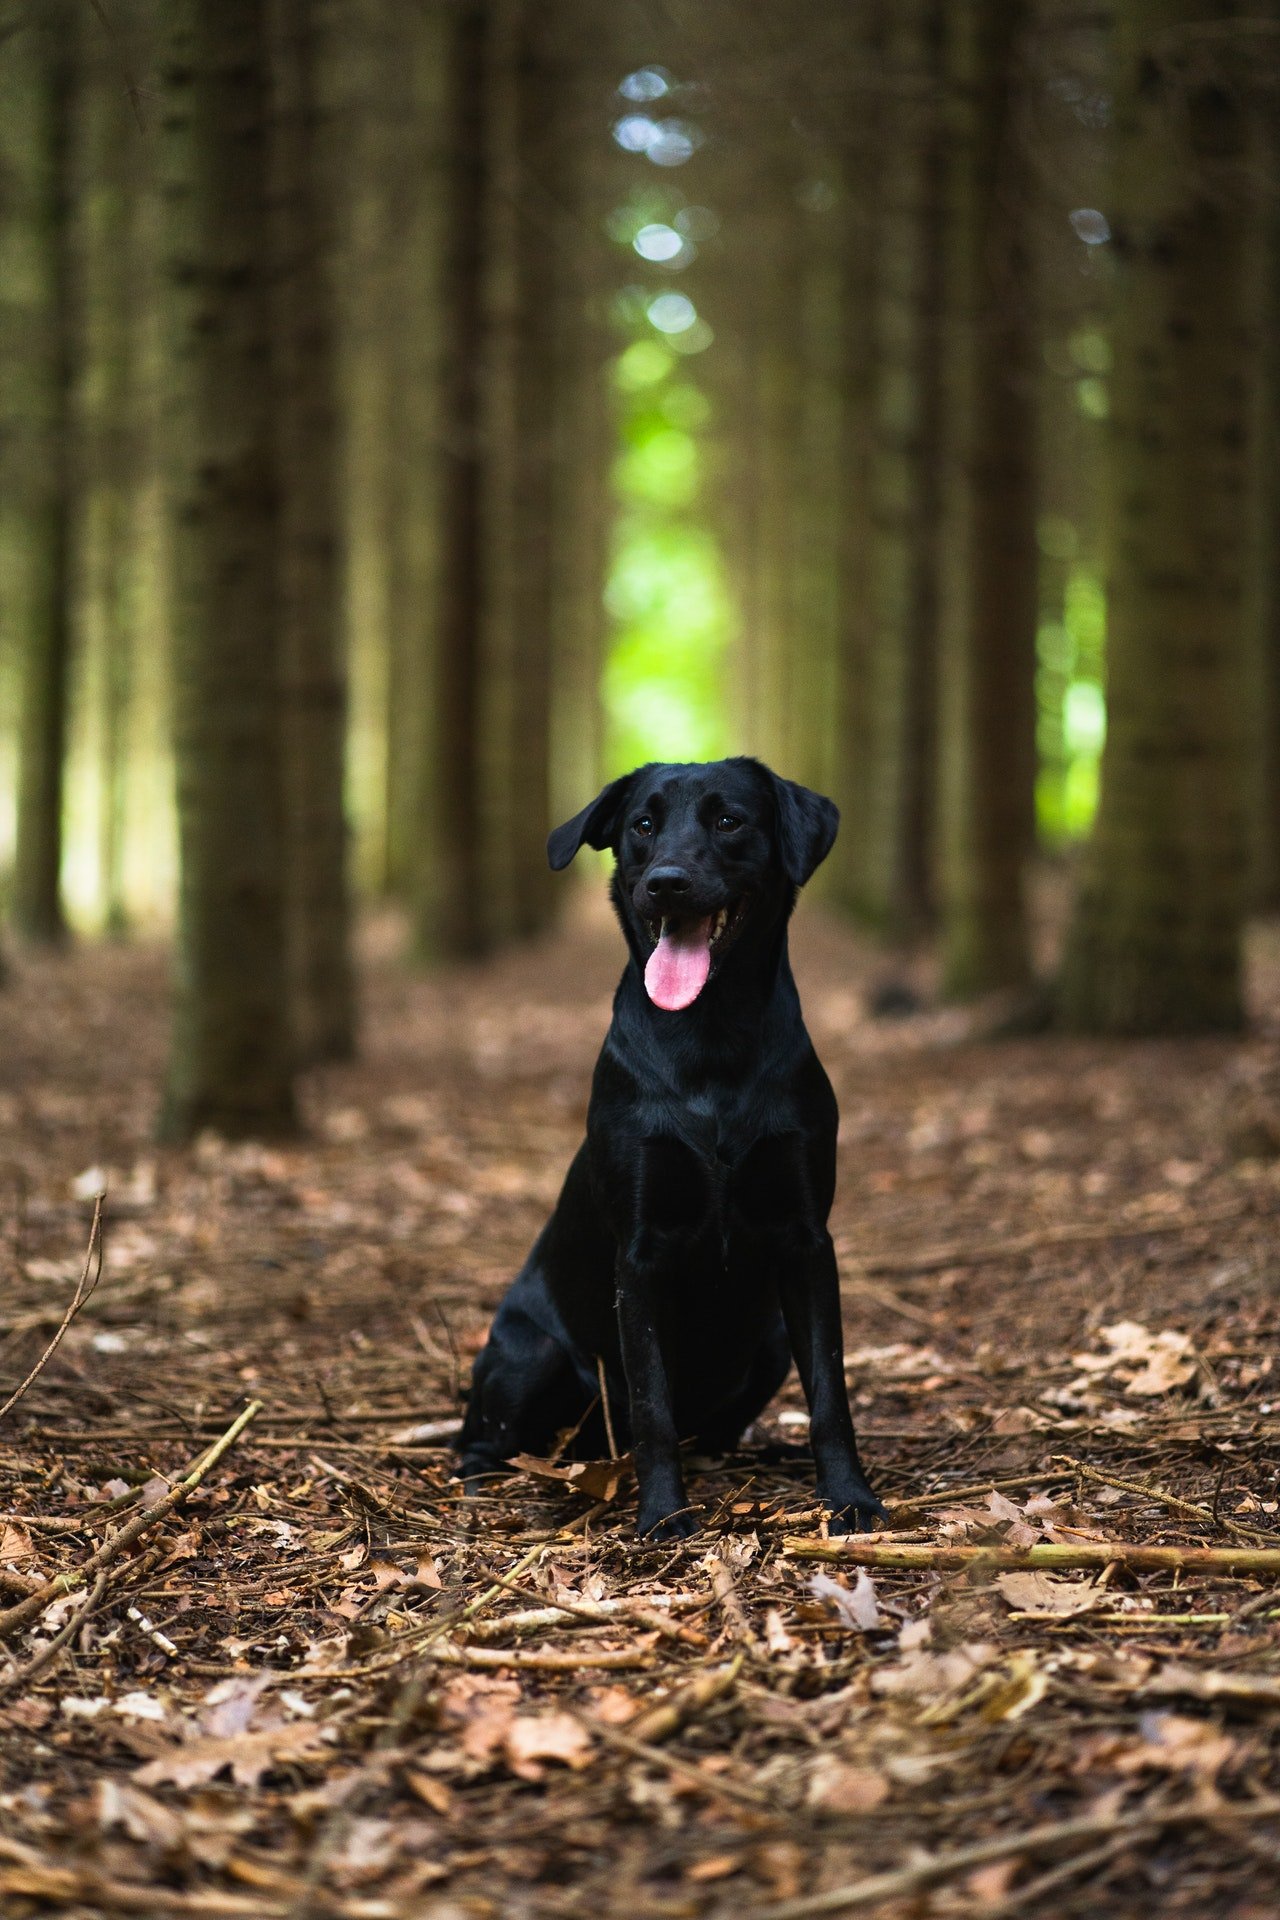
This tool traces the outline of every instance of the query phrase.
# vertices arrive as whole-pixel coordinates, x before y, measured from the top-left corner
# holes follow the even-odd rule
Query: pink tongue
[[[696,999],[707,981],[710,965],[710,918],[670,930],[664,930],[645,968],[645,985],[650,998],[660,1009],[671,1011],[686,1008]]]

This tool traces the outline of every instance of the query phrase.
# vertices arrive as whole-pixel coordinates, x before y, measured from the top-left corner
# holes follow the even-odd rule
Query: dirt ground
[[[805,1439],[794,1380],[751,1447],[690,1469],[704,1528],[675,1548],[637,1545],[627,1463],[516,1473],[481,1505],[462,1503],[442,1436],[488,1315],[542,1220],[578,1139],[621,946],[598,912],[548,945],[451,978],[415,981],[398,968],[390,926],[369,930],[364,1058],[308,1082],[304,1142],[159,1151],[150,1141],[166,1037],[165,959],[158,951],[103,947],[18,966],[0,1002],[0,1399],[41,1355],[80,1279],[96,1188],[108,1188],[102,1278],[55,1355],[0,1427],[0,1912],[281,1916],[801,1916],[824,1913],[1274,1916],[1280,1850],[1280,1585],[1264,1566],[1001,1568],[1022,1547],[1280,1549],[1280,1370],[1275,1366],[1280,1179],[1280,940],[1258,936],[1250,1037],[1183,1045],[982,1038],[974,1017],[930,1010],[876,1022],[864,1010],[884,963],[809,909],[796,928],[797,968],[811,1028],[842,1102],[839,1247],[853,1404],[869,1472],[893,1511],[879,1547],[916,1548],[919,1565],[865,1571],[825,1558],[809,1465],[764,1444]],[[249,1405],[254,1414],[183,1499],[170,1490]],[[958,1547],[993,1548],[974,1568],[944,1564]]]

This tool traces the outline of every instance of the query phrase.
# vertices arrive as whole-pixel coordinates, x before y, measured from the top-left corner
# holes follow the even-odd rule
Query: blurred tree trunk
[[[1186,0],[1134,0],[1116,16],[1113,217],[1118,276],[1107,488],[1111,543],[1108,658],[1108,718],[1099,813],[1071,926],[1060,984],[1062,1020],[1086,1031],[1165,1033],[1234,1028],[1242,1021],[1242,927],[1248,894],[1250,837],[1245,798],[1253,784],[1250,652],[1247,636],[1249,377],[1255,361],[1249,282],[1251,229],[1248,214],[1249,127],[1243,73],[1231,71],[1232,37],[1198,34],[1207,10]],[[1237,5],[1216,4],[1208,11],[1218,27],[1242,18]]]
[[[326,12],[324,0],[270,0],[274,91],[272,106],[273,337],[280,489],[278,544],[280,642],[282,657],[287,900],[287,954],[295,1045],[300,1062],[347,1058],[355,1051],[355,1022],[344,788],[347,705],[343,643],[334,292],[332,282],[334,235],[325,168],[330,117],[320,95]]]
[[[1255,613],[1262,738],[1259,777],[1260,794],[1254,892],[1255,904],[1264,912],[1280,912],[1280,542],[1276,532],[1280,519],[1280,112],[1276,103],[1280,78],[1275,63],[1262,83],[1267,114],[1262,137],[1263,223],[1259,251],[1259,304],[1261,319],[1261,351],[1256,396],[1256,420],[1258,477],[1251,528],[1254,543],[1252,588]],[[1280,0],[1270,0],[1265,16],[1273,33],[1280,33]]]
[[[177,1007],[162,1130],[181,1139],[209,1126],[232,1135],[286,1129],[294,1120],[285,930],[280,608],[276,546],[279,530],[270,285],[272,257],[268,193],[270,78],[267,0],[167,0],[164,16],[165,259],[168,365],[166,484],[172,559],[176,745],[181,863]]]
[[[1035,462],[1036,349],[1030,245],[1030,182],[1018,110],[1027,8],[1016,0],[967,0],[950,12],[953,94],[958,121],[951,178],[946,537],[943,680],[942,933],[944,991],[955,998],[1022,984],[1030,972],[1024,885],[1035,834],[1035,653],[1038,609]]]
[[[855,108],[845,135],[840,212],[842,230],[840,434],[841,512],[834,562],[837,595],[834,712],[835,749],[832,792],[841,810],[841,828],[830,861],[833,899],[842,909],[859,914],[864,903],[869,765],[868,679],[873,635],[869,596],[872,531],[869,451],[872,437],[875,339],[873,320],[879,157],[878,129],[882,113],[879,68],[881,49],[880,8],[867,6],[850,16],[850,69],[856,79]]]
[[[104,927],[120,935],[129,923],[124,864],[133,762],[131,731],[138,699],[141,542],[140,509],[148,401],[142,390],[139,343],[148,284],[144,251],[145,141],[121,69],[121,43],[132,60],[131,42],[108,40],[95,16],[86,10],[78,23],[85,60],[78,177],[82,183],[83,331],[82,353],[84,526],[82,532],[83,649],[96,663],[99,894]],[[118,19],[126,34],[136,20],[137,6]]]
[[[78,37],[68,0],[51,1],[13,28],[4,50],[7,68],[5,153],[8,244],[5,347],[7,540],[4,624],[20,653],[19,765],[12,913],[15,926],[27,939],[54,943],[66,933],[60,892],[63,828],[63,795],[72,630],[73,520],[76,492],[73,428],[74,390],[74,251],[70,177]]]
[[[393,426],[403,415],[395,403],[391,345],[401,317],[392,271],[403,249],[403,225],[393,207],[397,173],[393,158],[407,119],[392,83],[405,69],[393,0],[355,0],[334,12],[330,80],[336,121],[330,163],[340,266],[336,279],[338,378],[343,402],[341,536],[344,559],[344,616],[349,674],[349,786],[357,832],[353,860],[361,887],[374,896],[388,891],[391,879],[391,619]]]
[[[901,0],[886,12],[883,35],[886,100],[878,178],[873,315],[870,602],[874,638],[868,663],[865,846],[861,909],[871,922],[896,938],[918,933],[932,917],[938,572],[941,272],[942,250],[942,12],[940,0]]]
[[[385,35],[389,59],[382,99],[371,102],[371,113],[386,120],[382,148],[388,176],[385,243],[390,301],[383,317],[387,380],[384,443],[373,456],[385,463],[390,448],[387,729],[388,876],[394,892],[413,893],[418,864],[435,850],[422,846],[422,762],[441,751],[433,707],[443,516],[450,511],[441,491],[447,460],[442,384],[448,307],[445,225],[453,189],[448,90],[457,68],[448,50],[465,25],[454,25],[448,7],[401,7],[393,2]],[[478,337],[471,351],[484,352]]]
[[[488,361],[486,285],[491,199],[488,188],[491,100],[488,61],[491,8],[484,0],[460,0],[449,16],[444,192],[439,507],[436,524],[439,553],[428,694],[424,713],[431,731],[417,759],[420,795],[413,892],[416,954],[425,962],[478,954],[485,944],[478,745],[481,665],[487,618],[485,375]]]
[[[791,625],[795,571],[793,504],[798,474],[801,381],[797,334],[801,261],[794,196],[795,178],[788,154],[769,144],[760,162],[758,183],[744,194],[739,229],[744,271],[736,278],[734,323],[744,335],[738,357],[739,392],[735,397],[734,456],[739,463],[737,565],[742,632],[740,646],[744,671],[741,704],[744,745],[784,773],[789,771],[794,742],[795,637]]]
[[[583,236],[601,233],[608,208],[606,162],[609,150],[596,124],[594,74],[573,64],[578,23],[572,9],[561,16],[557,51],[562,73],[562,98],[574,160],[558,214],[556,280],[558,286],[557,377],[560,393],[552,471],[556,608],[552,634],[550,809],[555,821],[569,818],[603,781],[601,680],[604,648],[604,593],[610,523],[610,419],[607,371],[609,341],[604,320],[607,258],[602,247],[586,247]]]
[[[564,131],[549,27],[528,0],[495,0],[489,66],[488,182],[487,377],[484,401],[486,614],[479,719],[486,939],[490,945],[529,935],[546,924],[553,901],[545,845],[550,826],[550,702],[555,551],[553,525],[557,328],[559,163]]]
[[[840,228],[835,155],[820,147],[812,156],[813,170],[801,181],[794,205],[802,252],[802,308],[796,338],[799,351],[796,485],[790,502],[794,574],[789,626],[794,658],[791,692],[791,735],[786,772],[806,785],[829,793],[834,775],[834,717],[837,598],[836,551],[842,520],[839,504],[843,467],[841,400],[842,365]],[[832,879],[825,864],[816,877],[818,894],[828,893]]]

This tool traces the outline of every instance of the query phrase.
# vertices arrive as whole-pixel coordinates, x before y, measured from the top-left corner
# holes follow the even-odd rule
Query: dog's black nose
[[[678,895],[688,892],[691,886],[691,878],[685,870],[675,866],[661,866],[653,869],[646,878],[647,891],[655,899]]]

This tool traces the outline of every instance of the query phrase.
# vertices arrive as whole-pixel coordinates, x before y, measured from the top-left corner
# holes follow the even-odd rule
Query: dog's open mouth
[[[645,968],[645,986],[651,1000],[662,1010],[677,1011],[690,1006],[704,988],[716,963],[737,936],[747,908],[742,897],[709,917],[682,919],[670,916],[648,926],[654,949]]]

